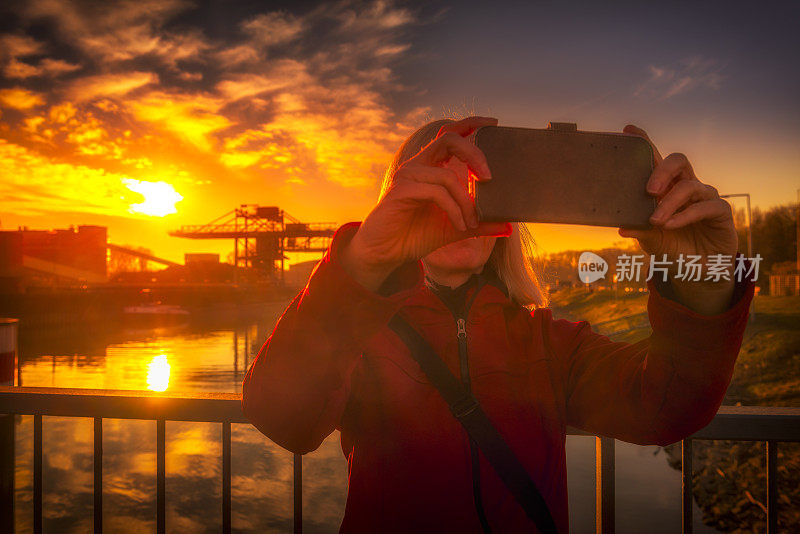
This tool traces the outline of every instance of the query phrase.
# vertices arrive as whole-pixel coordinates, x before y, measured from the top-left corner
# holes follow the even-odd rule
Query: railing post
[[[12,533],[14,529],[14,496],[15,488],[14,484],[15,466],[15,414],[0,414],[0,532]]]
[[[102,534],[103,524],[102,498],[103,496],[102,471],[103,455],[103,443],[102,418],[94,417],[94,485],[93,489],[94,503],[94,534]]]
[[[693,483],[692,474],[693,470],[692,463],[692,439],[685,439],[681,442],[682,446],[682,466],[681,470],[682,482],[682,534],[691,534],[693,526],[692,503],[693,505]]]
[[[231,533],[231,423],[225,420],[222,424],[222,474],[223,478],[222,485],[222,529],[224,533]]]
[[[293,530],[294,534],[302,534],[302,455],[294,453],[293,458]]]
[[[157,419],[157,442],[156,446],[157,462],[157,534],[166,534],[165,521],[165,419]]]
[[[33,522],[34,526],[33,530],[35,534],[41,534],[42,530],[42,521],[43,517],[42,502],[42,415],[38,413],[34,415],[34,420],[33,469]]]
[[[612,438],[596,436],[596,534],[612,534],[615,530],[615,440]]]
[[[768,440],[766,445],[767,459],[766,457],[767,479],[767,534],[774,534],[778,532],[778,518],[777,495],[777,460],[778,442],[773,440]]]
[[[14,494],[15,454],[15,426],[16,418],[15,414],[0,414],[0,532],[6,532],[10,533],[14,531]],[[13,386],[17,367],[17,319],[0,319],[0,385]]]
[[[238,382],[238,351],[239,346],[238,343],[238,331],[234,327],[233,336],[234,362],[234,379]]]

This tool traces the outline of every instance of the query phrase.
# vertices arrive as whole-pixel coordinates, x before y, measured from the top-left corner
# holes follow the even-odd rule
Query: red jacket
[[[392,294],[372,293],[350,277],[338,262],[339,251],[357,230],[359,223],[348,223],[338,230],[328,251],[313,272],[308,283],[288,307],[246,375],[243,387],[243,411],[257,428],[277,444],[299,454],[315,450],[334,429],[340,429],[342,449],[349,462],[348,497],[341,532],[482,532],[474,502],[469,440],[466,433],[387,323],[398,312],[425,336],[457,377],[459,373],[456,320],[442,301],[425,285],[421,261],[400,266],[384,285]],[[651,289],[648,308],[653,334],[637,344],[616,343],[592,331],[588,323],[554,320],[549,309],[530,311],[511,302],[499,287],[489,284],[479,287],[465,322],[472,392],[529,473],[546,500],[560,532],[568,532],[565,430],[567,425],[638,444],[670,444],[700,429],[713,418],[727,389],[744,330],[754,287],[749,283],[729,310],[718,316],[701,316]],[[483,508],[493,532],[530,532],[536,529],[482,455],[480,473]]]

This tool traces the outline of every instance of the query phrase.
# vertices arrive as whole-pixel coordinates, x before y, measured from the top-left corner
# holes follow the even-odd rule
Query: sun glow
[[[162,181],[154,182],[143,181],[127,178],[123,178],[123,183],[130,190],[143,196],[144,201],[140,203],[131,204],[129,208],[131,212],[160,217],[178,212],[174,204],[183,200],[183,196],[176,191],[171,184]]]
[[[170,367],[165,354],[154,356],[148,365],[147,380],[147,389],[154,391],[163,392],[168,388],[170,375]]]

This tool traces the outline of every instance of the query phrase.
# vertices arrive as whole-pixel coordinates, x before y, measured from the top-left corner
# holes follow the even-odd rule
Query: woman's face
[[[497,238],[490,236],[480,236],[454,242],[444,246],[428,254],[424,259],[425,264],[430,270],[448,273],[460,272],[471,273],[479,273],[491,254]],[[468,179],[468,168],[466,164],[454,157],[444,166],[456,172],[464,188],[467,189]]]

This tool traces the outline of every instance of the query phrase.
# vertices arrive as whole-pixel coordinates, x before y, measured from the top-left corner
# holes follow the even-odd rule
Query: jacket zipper
[[[471,382],[469,374],[469,369],[467,349],[466,322],[464,318],[460,317],[456,319],[457,329],[457,336],[459,352],[460,374],[461,380],[468,390],[471,390]]]
[[[471,383],[469,369],[467,343],[466,320],[472,303],[485,284],[485,279],[481,278],[471,298],[465,301],[460,313],[445,303],[450,310],[456,322],[459,354],[459,361],[460,379],[467,389],[471,392]],[[484,534],[490,534],[491,530],[488,523],[483,506],[480,485],[479,454],[477,446],[472,439],[468,437],[470,445],[471,465],[473,488],[473,494],[476,511]]]
[[[480,484],[479,455],[477,446],[470,437],[470,445],[471,467],[473,483],[473,496],[477,514],[483,530],[484,534],[490,534],[491,530],[488,523],[483,506]],[[467,343],[466,322],[464,317],[457,317],[456,320],[458,345],[459,351],[460,376],[463,383],[468,391],[471,391],[471,381],[469,373],[469,367],[467,347]],[[464,311],[465,315],[469,311],[468,308]],[[476,291],[475,296],[480,288],[480,286]]]

